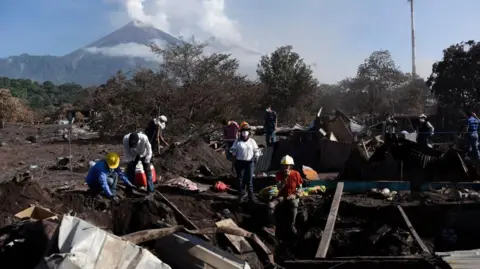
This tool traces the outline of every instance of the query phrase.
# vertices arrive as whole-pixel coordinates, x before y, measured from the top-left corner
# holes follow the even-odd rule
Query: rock
[[[0,146],[2,146],[2,147],[7,145],[7,143],[6,142],[2,142],[1,141]]]
[[[25,139],[28,141],[33,142],[31,143],[36,143],[38,139],[38,136],[29,136]]]

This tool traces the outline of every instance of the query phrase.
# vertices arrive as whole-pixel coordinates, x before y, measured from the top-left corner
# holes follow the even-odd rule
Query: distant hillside
[[[71,82],[86,86],[103,84],[120,69],[127,73],[141,67],[145,67],[154,69],[158,67],[158,63],[155,58],[152,58],[145,44],[153,42],[160,43],[177,43],[182,41],[167,33],[152,27],[143,27],[132,22],[100,39],[86,46],[61,57],[53,56],[37,56],[25,54],[0,59],[0,76],[29,79],[41,82],[50,81],[56,84],[70,83]],[[243,54],[253,55],[259,57],[260,53],[235,46],[229,48],[224,46],[212,38],[212,45],[208,50],[212,52],[229,52],[229,50],[241,50]]]

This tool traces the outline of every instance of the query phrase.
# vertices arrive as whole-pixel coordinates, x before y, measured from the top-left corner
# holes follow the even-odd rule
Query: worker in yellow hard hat
[[[108,153],[104,159],[96,163],[90,169],[86,178],[86,182],[92,194],[95,196],[102,192],[107,197],[113,200],[119,200],[116,196],[116,187],[119,176],[125,184],[130,191],[134,186],[127,178],[124,174],[119,167],[120,161],[120,156],[116,153],[112,152]]]
[[[275,231],[275,223],[274,212],[276,207],[281,203],[287,203],[291,213],[288,217],[289,225],[293,233],[296,234],[295,222],[299,204],[299,198],[302,186],[303,181],[301,176],[299,172],[293,169],[294,161],[292,157],[287,155],[281,159],[282,170],[276,173],[276,177],[278,192],[277,197],[272,200],[269,204],[269,215],[270,227],[266,227],[269,230]]]

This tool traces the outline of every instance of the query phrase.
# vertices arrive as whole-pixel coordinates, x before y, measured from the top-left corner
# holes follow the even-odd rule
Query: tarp
[[[47,257],[37,265],[36,269],[171,269],[171,267],[160,260],[149,251],[109,233],[87,222],[75,217],[69,216],[64,216],[59,228],[58,241],[58,245],[59,253]]]

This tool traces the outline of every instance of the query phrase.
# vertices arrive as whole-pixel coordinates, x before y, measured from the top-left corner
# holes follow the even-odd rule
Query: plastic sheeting
[[[121,239],[87,222],[75,217],[69,216],[64,216],[59,228],[58,241],[58,248],[60,253],[46,257],[35,269],[171,269],[171,267],[160,260],[150,252],[130,242]]]

